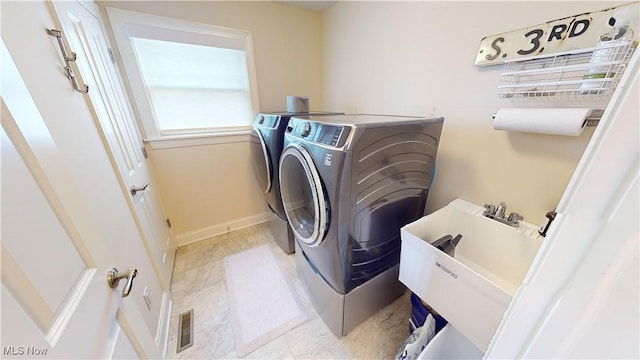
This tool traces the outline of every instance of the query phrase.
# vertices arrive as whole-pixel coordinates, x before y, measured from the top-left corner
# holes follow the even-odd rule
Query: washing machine
[[[283,150],[280,161],[280,187],[285,214],[295,237],[297,272],[314,306],[325,322],[336,335],[345,335],[363,321],[404,293],[405,288],[398,280],[400,252],[400,228],[423,216],[427,198],[434,171],[436,155],[444,119],[374,115],[339,115],[322,117],[291,117],[286,129]]]
[[[308,112],[302,113],[280,112],[271,112],[269,113],[260,113],[256,116],[250,138],[252,163],[254,174],[260,188],[264,193],[268,227],[279,246],[287,253],[293,253],[295,249],[293,234],[287,223],[280,194],[278,173],[280,156],[283,147],[284,133],[289,119],[295,115],[308,115],[319,116],[340,113],[330,112]]]

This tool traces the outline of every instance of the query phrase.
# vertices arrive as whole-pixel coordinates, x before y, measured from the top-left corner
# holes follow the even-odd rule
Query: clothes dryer
[[[340,113],[324,112],[292,113],[287,112],[272,112],[268,113],[260,113],[256,116],[250,138],[252,163],[254,174],[260,188],[264,192],[269,229],[280,247],[287,253],[293,253],[295,249],[293,234],[287,223],[281,198],[279,184],[279,161],[283,147],[284,133],[289,119],[295,115],[312,115],[317,116]]]
[[[284,210],[296,241],[296,257],[298,274],[314,306],[330,329],[337,335],[345,335],[363,321],[401,295],[406,290],[398,280],[400,249],[400,228],[423,216],[433,174],[443,119],[373,115],[339,115],[322,117],[294,117],[290,119],[285,134],[284,147],[280,161],[280,184]]]

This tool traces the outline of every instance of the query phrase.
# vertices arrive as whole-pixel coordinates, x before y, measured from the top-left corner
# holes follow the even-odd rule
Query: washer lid
[[[283,151],[280,161],[280,189],[285,212],[290,226],[298,239],[308,246],[317,246],[323,241],[329,224],[329,205],[321,179],[310,154],[304,147],[298,144],[292,144]]]

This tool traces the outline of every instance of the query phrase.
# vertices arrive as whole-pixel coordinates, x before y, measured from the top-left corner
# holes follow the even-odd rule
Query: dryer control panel
[[[303,139],[311,142],[318,143],[334,147],[342,147],[345,143],[352,127],[343,125],[320,123],[299,118],[292,118],[289,122],[286,132],[297,138]]]

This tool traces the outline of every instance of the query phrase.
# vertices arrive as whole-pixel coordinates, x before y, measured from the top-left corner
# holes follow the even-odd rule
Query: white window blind
[[[107,11],[134,97],[148,140],[169,139],[207,135],[217,135],[249,130],[258,107],[257,94],[250,33],[245,31],[218,27],[116,9],[108,8]]]

